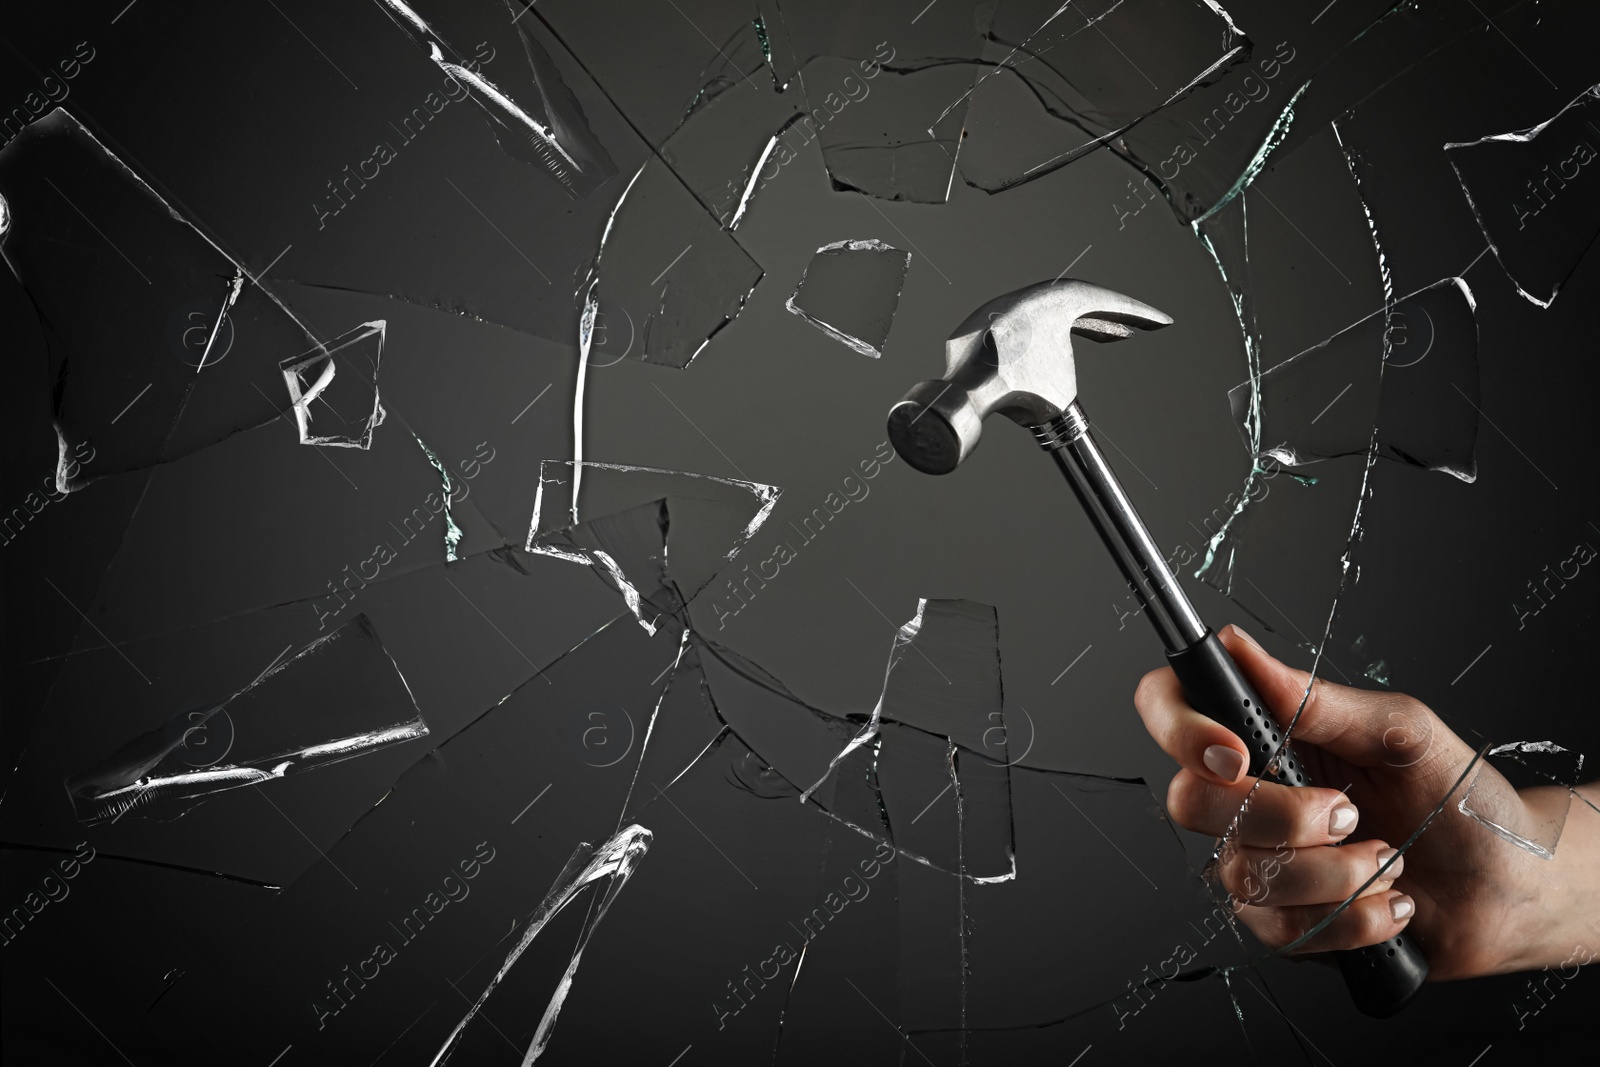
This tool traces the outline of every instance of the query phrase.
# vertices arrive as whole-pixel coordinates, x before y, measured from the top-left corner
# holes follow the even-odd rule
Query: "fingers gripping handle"
[[[1213,631],[1208,631],[1200,641],[1181,651],[1167,653],[1191,706],[1227,727],[1243,740],[1250,751],[1249,774],[1292,787],[1311,784],[1269,712]],[[1403,933],[1380,944],[1336,954],[1354,1004],[1364,1014],[1380,1018],[1395,1014],[1412,999],[1428,976],[1428,965],[1414,943]]]

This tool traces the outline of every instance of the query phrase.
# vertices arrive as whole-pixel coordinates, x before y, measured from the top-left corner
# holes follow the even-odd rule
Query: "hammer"
[[[889,411],[887,432],[898,454],[923,473],[944,474],[954,470],[977,446],[985,416],[997,411],[1032,431],[1042,448],[1054,458],[1159,635],[1190,705],[1234,731],[1251,751],[1249,775],[1290,786],[1311,784],[1261,699],[1210,628],[1203,624],[1089,431],[1089,421],[1078,403],[1071,334],[1106,343],[1172,324],[1171,316],[1130,297],[1081,280],[1067,279],[1031,285],[983,304],[954,331],[947,343],[945,378],[918,383]],[[1336,954],[1355,1006],[1366,1015],[1385,1018],[1404,1008],[1425,981],[1429,967],[1413,942],[1401,934],[1379,944]]]

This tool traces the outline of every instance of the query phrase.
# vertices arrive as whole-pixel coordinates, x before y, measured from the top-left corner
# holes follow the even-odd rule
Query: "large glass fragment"
[[[252,281],[246,271],[177,207],[163,198],[69,112],[58,107],[26,127],[0,151],[0,197],[5,203],[0,252],[33,301],[49,346],[52,418],[60,446],[54,490],[66,494],[99,477],[176,459],[237,432],[269,421],[286,407],[275,364],[318,338]],[[92,293],[96,310],[85,314],[83,300]]]
[[[471,1029],[474,1019],[536,936],[557,915],[585,889],[593,885],[602,886],[593,892],[600,898],[592,903],[570,960],[539,1021],[522,1062],[530,1064],[538,1060],[549,1041],[561,1007],[569,993],[585,947],[594,930],[647,853],[653,836],[647,828],[632,824],[595,848],[581,843],[542,903],[524,921],[524,928],[495,975],[430,1063],[438,1066],[449,1062],[458,1051],[480,1044],[495,1047],[487,1032],[496,1029],[492,1024]]]
[[[986,55],[993,68],[983,72],[971,89],[960,169],[967,182],[992,192],[1041,176],[1120,136],[1136,123],[1202,85],[1211,85],[1251,58],[1253,44],[1219,5],[1189,0],[1098,0],[1088,5],[1048,1],[998,5]]]
[[[233,1022],[237,1038],[280,1050],[288,1043],[344,1059],[393,1044],[392,1055],[425,1063],[449,1047],[458,1030],[464,1040],[452,1062],[486,1039],[506,1053],[496,1027],[514,1040],[514,1059],[550,1035],[564,991],[583,991],[595,949],[619,935],[617,909],[640,890],[636,885],[617,895],[648,840],[642,831],[615,828],[642,750],[642,736],[621,760],[597,758],[591,731],[599,721],[614,721],[622,734],[624,710],[643,725],[668,681],[658,657],[671,662],[678,633],[648,635],[622,615],[523,683],[405,773],[333,847],[231,941],[204,948],[157,1009],[160,1019],[206,1014],[247,986],[263,1008]],[[671,837],[651,824],[673,816],[671,806],[657,802],[635,819],[657,837],[650,860]],[[563,907],[588,883],[612,909],[604,924],[578,897],[576,907]],[[308,922],[324,923],[337,914],[323,938],[296,937]],[[242,975],[235,964],[240,951],[263,962]],[[410,1026],[393,1027],[394,1012],[403,1006]],[[589,937],[580,968],[574,948],[581,936]],[[573,864],[574,846],[596,841]],[[572,1022],[564,1009],[556,1037]]]
[[[739,314],[763,271],[664,162],[652,158],[631,177],[613,207],[583,285],[578,337],[584,337],[583,319],[591,320],[601,308],[611,321],[629,320],[638,339],[633,358],[665,366],[686,367],[724,326]]]
[[[366,617],[361,615],[288,657],[275,660],[259,677],[218,702],[180,712],[154,730],[132,739],[111,755],[66,780],[65,786],[80,822],[116,821],[131,811],[146,818],[177,819],[213,793],[265,783],[360,756],[379,749],[427,736],[429,732],[404,680]]]
[[[879,358],[892,323],[912,255],[874,238],[836,241],[818,248],[785,306],[832,338],[867,357]]]
[[[711,3],[644,5],[589,2],[585,0],[544,0],[529,16],[550,24],[566,44],[584,56],[586,66],[610,98],[649,143],[658,148],[696,112],[722,96],[751,98],[733,105],[736,110],[762,106],[755,98],[777,98],[793,75],[793,60],[783,42],[783,19],[772,0],[717,0]],[[650,77],[638,78],[638,55],[650,54]]]
[[[570,558],[573,551],[600,566],[614,582],[618,577],[646,596],[667,583],[682,604],[692,599],[726,567],[767,519],[781,494],[781,488],[737,479],[608,463],[547,460],[542,463],[525,550]],[[596,521],[623,515],[643,507],[653,515],[634,514],[630,521],[635,527],[643,515],[654,528],[654,536],[631,536],[614,529],[610,536],[586,528]],[[580,467],[585,475],[580,486],[573,475]],[[740,581],[750,581],[748,564]],[[735,578],[728,578],[728,589],[735,589]]]
[[[936,3],[908,13],[891,6],[866,6],[833,0],[782,7],[781,21],[801,70],[797,80],[809,114],[788,139],[791,153],[815,138],[834,189],[859,191],[876,198],[938,204],[947,201],[962,141],[967,92],[982,68],[983,37],[995,12],[993,3]]]
[[[1473,454],[1478,426],[1477,328],[1471,291],[1462,279],[1450,278],[1398,300],[1391,309],[1376,312],[1315,347],[1263,372],[1259,385],[1261,455],[1293,467],[1333,457],[1366,454],[1376,425],[1380,457],[1447,473],[1470,483],[1477,476]],[[1233,415],[1242,428],[1247,424],[1253,386],[1247,381],[1229,392]]]
[[[575,200],[587,197],[616,173],[616,167],[598,138],[590,131],[581,105],[562,80],[559,71],[539,41],[524,28],[520,6],[511,2],[446,5],[432,0],[375,0],[402,30],[412,37],[447,78],[447,94],[463,93],[477,105],[504,150],[512,157],[549,172]],[[507,60],[485,75],[482,64],[504,51]],[[478,41],[471,57],[460,52],[452,41]],[[427,114],[423,111],[418,128],[426,124]]]
[[[1473,142],[1445,144],[1445,151],[1496,258],[1524,297],[1544,308],[1550,305],[1600,232],[1600,204],[1593,189],[1582,188],[1590,175],[1585,168],[1600,156],[1600,135],[1595,122],[1600,115],[1600,85],[1590,88],[1550,119],[1527,129],[1487,136]]]

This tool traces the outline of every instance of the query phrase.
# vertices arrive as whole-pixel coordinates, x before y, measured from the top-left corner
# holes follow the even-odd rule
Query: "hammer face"
[[[1152,307],[1103,287],[1070,278],[1033,285],[991,300],[972,313],[951,336],[946,345],[947,372],[943,380],[919,383],[890,411],[889,434],[897,452],[913,466],[928,473],[946,473],[961,463],[977,444],[985,416],[996,411],[1025,426],[1039,426],[1062,414],[1078,397],[1071,334],[1106,342],[1130,336],[1133,329],[1156,329],[1172,323],[1172,318]]]

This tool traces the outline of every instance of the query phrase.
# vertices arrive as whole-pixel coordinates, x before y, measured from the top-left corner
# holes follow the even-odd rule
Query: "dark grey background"
[[[471,104],[454,102],[325,228],[310,204],[442,75],[375,5],[140,3],[8,12],[0,102],[13,107],[80,40],[95,48],[64,105],[240,259],[325,339],[376,317],[389,322],[378,386],[390,415],[369,452],[330,449],[335,471],[275,420],[167,465],[108,478],[50,506],[4,548],[4,906],[13,907],[63,851],[86,839],[103,855],[4,952],[5,1043],[85,1062],[273,1062],[387,1062],[430,1056],[437,1043],[391,1046],[459,1019],[507,922],[534,908],[577,843],[609,834],[629,778],[585,767],[587,707],[648,709],[649,679],[675,655],[676,629],[649,638],[625,617],[564,661],[559,696],[520,686],[623,610],[616,593],[573,564],[492,547],[522,544],[541,459],[570,459],[578,313],[573,295],[621,187],[666,135],[719,45],[750,16],[737,4],[543,4],[530,12],[620,173],[583,201],[503,152]],[[1069,492],[1025,431],[997,421],[960,471],[931,479],[895,460],[809,545],[790,530],[885,440],[884,413],[912,382],[942,373],[943,339],[981,301],[1065,270],[1165,309],[1176,325],[1114,346],[1078,345],[1081,399],[1161,546],[1203,546],[1194,527],[1241,487],[1250,465],[1226,393],[1249,376],[1238,321],[1214,261],[1165,201],[1125,215],[1136,170],[1107,150],[997,194],[954,181],[947,204],[898,203],[833,187],[814,143],[756,195],[735,239],[762,274],[743,309],[685,369],[611,358],[637,309],[600,291],[606,326],[587,376],[586,458],[779,485],[783,497],[731,570],[791,542],[798,557],[720,628],[712,586],[687,609],[694,631],[758,664],[807,704],[840,717],[872,710],[894,633],[923,597],[974,600],[997,609],[1010,756],[1027,769],[1144,780],[1159,800],[1173,767],[1142,731],[1130,695],[1161,649],[1141,619],[1119,619],[1122,585]],[[1589,84],[1593,14],[1571,4],[1498,4],[1450,23],[1404,13],[1331,60],[1305,96],[1290,137],[1245,197],[1263,365],[1273,366],[1384,306],[1379,260],[1331,119],[1372,166],[1366,193],[1398,296],[1459,273],[1476,296],[1482,409],[1475,484],[1380,460],[1322,674],[1357,681],[1381,657],[1393,688],[1421,697],[1470,742],[1547,739],[1581,752],[1600,748],[1587,677],[1599,578],[1584,574],[1521,630],[1512,605],[1543,567],[1600,538],[1590,454],[1595,258],[1584,257],[1549,310],[1519,298],[1480,233],[1438,146],[1541,123]],[[702,1007],[785,926],[871,847],[797,805],[751,801],[711,767],[640,818],[659,838],[586,954],[550,1060],[710,1063],[829,1055],[847,1062],[1073,1062],[1117,1062],[1158,1051],[1206,1062],[1286,1051],[1309,1060],[1526,1058],[1564,1047],[1595,981],[1586,974],[1519,1030],[1516,976],[1435,988],[1389,1024],[1356,1017],[1330,971],[1272,961],[1245,973],[1275,991],[1281,1010],[1234,980],[1245,1035],[1217,978],[1174,987],[1123,1031],[1105,1001],[1160,957],[1144,942],[1195,911],[1205,840],[1172,841],[1138,787],[1097,816],[1162,889],[1157,900],[1085,821],[1025,774],[1012,781],[1021,882],[1050,890],[988,913],[974,892],[973,1029],[962,1052],[948,984],[917,991],[918,923],[954,927],[951,881],[900,870],[899,901],[812,954],[783,1019],[763,1018],[735,1039]],[[431,738],[272,785],[271,800],[223,793],[176,823],[78,827],[58,781],[193,702],[216,699],[254,676],[279,648],[319,637],[312,597],[437,482],[410,433],[454,464],[485,440],[497,451],[461,512],[466,560],[445,566],[441,539],[415,544],[360,598],[432,729]],[[476,844],[528,831],[526,864],[460,943],[356,1001],[368,1014],[339,1035],[301,1036],[317,942],[377,905],[349,901],[329,853],[396,909]],[[1362,465],[1350,457],[1312,465],[1309,489],[1280,476],[1242,546],[1237,603],[1197,579],[1185,582],[1209,623],[1241,622],[1286,661],[1307,667],[1327,621]],[[850,352],[783,307],[816,247],[874,237],[913,254],[881,360]],[[24,288],[4,271],[6,508],[49,475],[55,461],[45,335]],[[1271,103],[1384,11],[1241,2],[1226,6],[1263,53],[1286,38],[1306,51]],[[530,959],[493,1009],[520,1054],[567,956]],[[502,736],[473,757],[429,753],[509,696],[551,733]],[[912,25],[916,3],[804,13],[854,43],[863,18]],[[345,835],[400,777],[406,820]],[[1093,979],[1038,993],[1038,959]],[[574,907],[537,944],[570,945],[584,913]],[[516,1062],[507,1043],[462,1051],[468,1062]],[[527,789],[473,769],[497,751]],[[663,236],[656,258],[629,267],[648,279],[679,247]],[[559,783],[526,820],[505,824],[547,782]],[[159,345],[108,322],[106,344]]]

